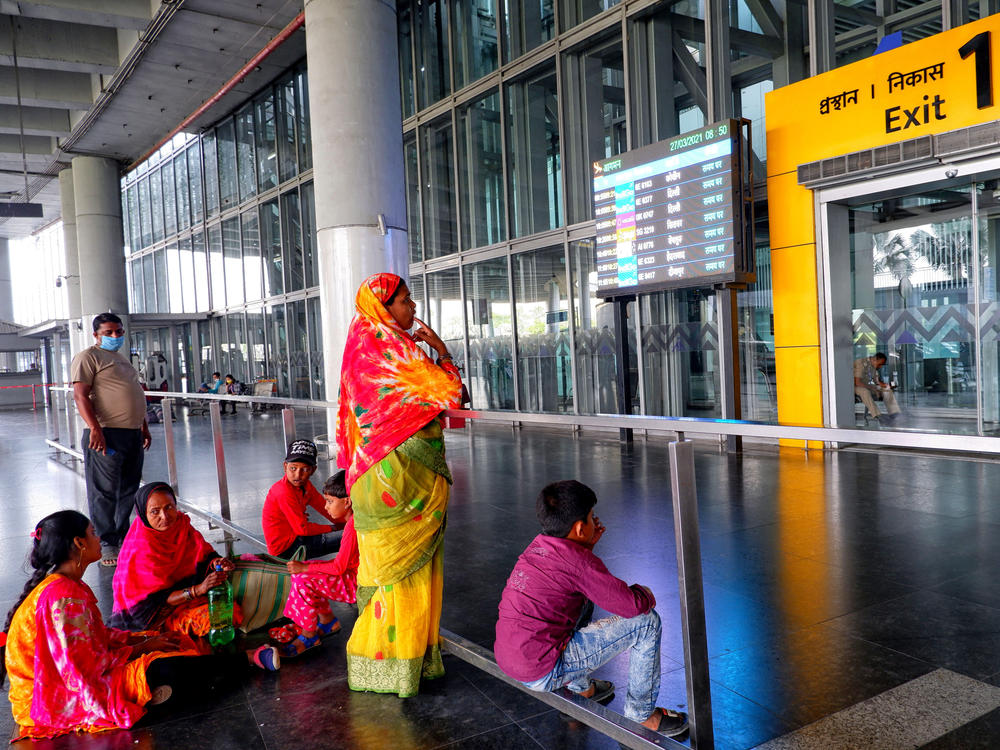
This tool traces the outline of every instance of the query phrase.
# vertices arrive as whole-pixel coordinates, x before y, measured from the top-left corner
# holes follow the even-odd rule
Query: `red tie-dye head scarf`
[[[462,382],[457,369],[449,361],[437,366],[395,320],[385,307],[403,280],[395,274],[381,273],[367,278],[359,288],[355,301],[356,313],[350,325],[342,362],[337,433],[338,465],[346,470],[348,488],[375,463],[383,458],[445,409],[459,408]]]

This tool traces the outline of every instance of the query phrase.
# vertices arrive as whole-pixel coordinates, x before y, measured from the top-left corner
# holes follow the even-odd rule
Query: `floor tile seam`
[[[880,456],[884,455],[895,458],[911,458],[931,461],[954,462],[952,463],[963,462],[992,464],[1000,464],[1000,459],[985,457],[974,453],[962,454],[941,454],[933,453],[914,448],[902,450],[887,446],[877,448],[869,448],[856,446],[840,448],[839,451],[854,454],[866,454]]]
[[[990,605],[956,596],[952,594],[940,591],[935,588],[923,586],[915,587],[911,586],[914,590],[889,599],[884,599],[855,611],[860,612],[866,609],[877,606],[883,606],[892,602],[912,595],[916,593],[926,593],[946,598],[959,603],[996,611],[1000,616],[1000,606]],[[839,616],[840,617],[846,616],[854,612]],[[969,633],[969,635],[974,635],[977,633]],[[958,633],[964,635],[966,633]]]
[[[181,716],[164,717],[164,720],[146,726],[140,727],[140,730],[151,731],[161,727],[165,727],[191,720],[197,718],[225,711],[227,712],[236,706],[230,703],[219,703],[213,705],[213,707],[191,713],[186,713]],[[252,712],[252,707],[243,689],[243,700],[246,708]]]
[[[920,589],[925,588],[891,574],[885,572],[883,567],[876,568],[868,562],[865,562],[874,573],[870,574],[874,577],[880,578],[888,582],[911,587],[911,588]],[[827,558],[813,556],[807,559],[825,563],[834,567],[840,568],[843,567],[834,563],[827,562]]]
[[[531,740],[537,744],[537,740],[525,731],[526,730],[514,720],[488,730],[478,731],[473,734],[451,739],[442,744],[433,746],[428,750],[445,750],[450,747],[473,740],[478,737],[482,737],[505,728],[513,726],[528,735]]]
[[[268,694],[262,694],[259,700],[248,696],[248,701],[251,703],[265,701],[272,701],[276,699],[282,699],[289,697],[314,694],[317,691],[313,688],[291,689],[281,689],[280,693]],[[339,676],[331,675],[324,678],[324,683],[328,683],[332,686],[347,682],[346,672],[343,676]],[[282,659],[282,670],[287,666],[291,666],[291,660]]]
[[[829,623],[825,626],[836,629],[841,634],[854,640],[875,648],[884,650],[918,663],[927,666],[929,671],[942,668],[941,665],[933,663],[922,657],[902,651],[890,645],[859,636],[834,625]],[[965,675],[981,681],[981,677],[974,677],[970,675]],[[948,668],[952,671],[959,671],[953,668]]]
[[[245,684],[244,687],[244,693],[247,699],[247,706],[251,716],[253,718],[255,730],[258,734],[264,750],[272,750],[261,731],[261,726],[260,719],[257,715],[252,701],[250,701],[248,692],[249,690],[249,686]],[[273,750],[279,750],[277,747]]]
[[[713,683],[717,686],[737,696],[748,703],[766,713],[779,722],[787,726],[793,726],[793,724],[785,715],[777,713],[767,706],[718,680],[710,677],[710,684]],[[713,715],[716,713],[713,708]]]
[[[910,495],[905,494],[898,498],[889,498],[887,503],[880,497],[879,504],[889,508],[908,510],[925,514],[936,519],[945,519],[960,520],[979,516],[983,511],[979,510],[958,515],[956,514],[943,513],[921,508],[916,508],[911,505],[906,505],[894,504],[893,501],[904,499]],[[1000,523],[988,521],[984,521],[983,524],[988,526],[995,525],[1000,526]]]
[[[503,707],[495,701],[483,690],[476,684],[465,674],[459,673],[459,677],[465,681],[469,686],[477,692],[489,703],[503,714],[508,717],[511,721],[516,723],[517,719]]]

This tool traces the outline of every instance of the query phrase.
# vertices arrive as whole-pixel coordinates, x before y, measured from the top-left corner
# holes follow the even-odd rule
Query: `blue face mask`
[[[125,341],[125,337],[101,336],[101,341],[100,348],[104,350],[115,352],[121,349]]]

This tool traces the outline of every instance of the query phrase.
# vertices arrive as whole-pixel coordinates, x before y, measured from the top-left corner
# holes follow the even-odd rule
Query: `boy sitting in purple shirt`
[[[543,530],[521,554],[502,593],[496,630],[495,657],[502,670],[534,691],[552,691],[564,686],[577,695],[598,700],[611,697],[615,687],[609,682],[590,679],[589,674],[624,650],[630,649],[628,692],[624,716],[672,738],[688,729],[687,715],[654,705],[659,691],[661,625],[651,590],[638,584],[629,585],[612,575],[592,550],[606,529],[592,512],[598,498],[591,489],[574,479],[547,484],[536,501],[536,511]],[[615,615],[589,624],[580,620],[590,602]]]

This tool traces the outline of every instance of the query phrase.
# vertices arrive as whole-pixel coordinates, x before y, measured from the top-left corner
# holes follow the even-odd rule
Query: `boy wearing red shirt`
[[[340,530],[344,524],[338,524],[326,511],[324,498],[309,481],[316,468],[317,450],[315,444],[307,440],[296,440],[290,443],[284,463],[285,476],[271,487],[264,502],[262,524],[269,554],[279,557],[289,557],[300,545],[306,548],[307,558],[314,558],[337,551],[340,543]],[[312,507],[332,523],[328,525],[311,522],[307,516],[307,506]]]

